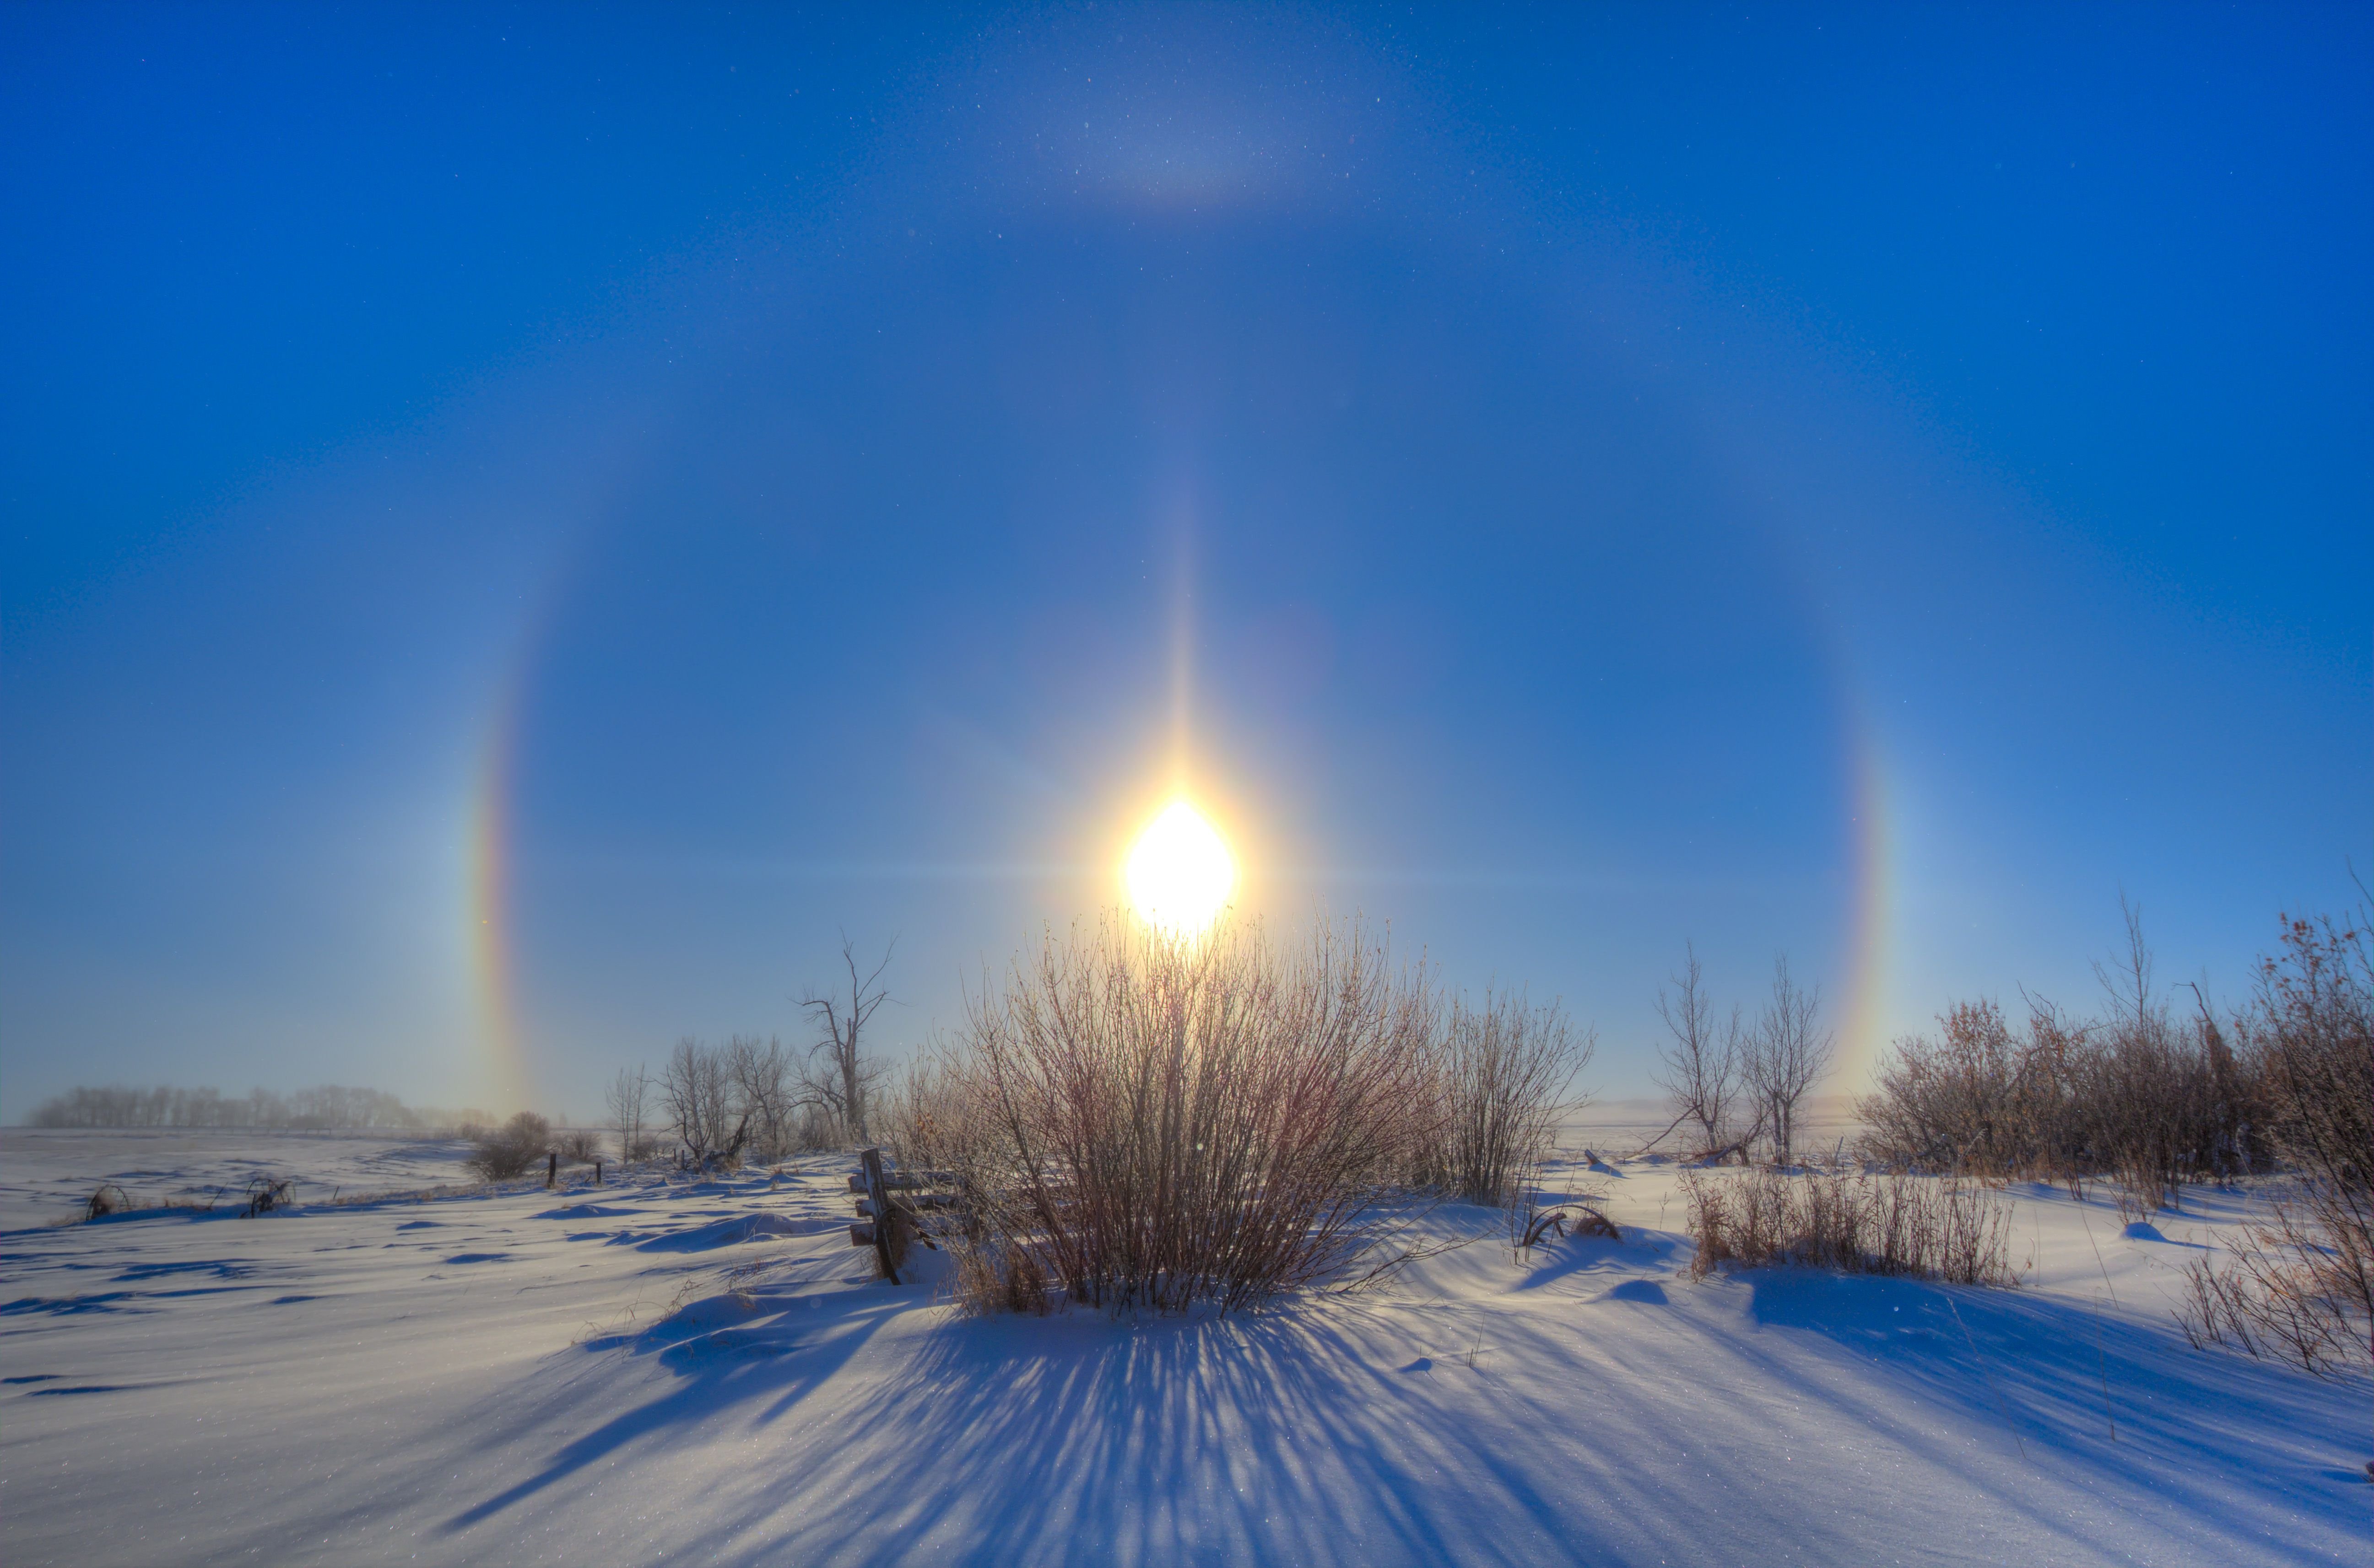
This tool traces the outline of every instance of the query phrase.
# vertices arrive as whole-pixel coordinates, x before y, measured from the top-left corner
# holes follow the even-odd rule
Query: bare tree
[[[731,1080],[739,1129],[733,1152],[739,1154],[746,1146],[758,1158],[773,1161],[788,1151],[793,1141],[793,1114],[800,1099],[792,1083],[793,1066],[778,1039],[770,1037],[762,1047],[755,1037],[736,1036],[726,1047],[726,1064]]]
[[[621,1162],[631,1162],[647,1154],[649,1141],[645,1129],[650,1086],[649,1073],[640,1064],[632,1070],[621,1069],[607,1089],[607,1106],[612,1127],[618,1134]]]
[[[723,1046],[707,1046],[689,1036],[679,1041],[656,1081],[662,1109],[688,1156],[698,1164],[734,1164],[746,1155],[771,1160],[793,1148],[797,1137],[797,1114],[809,1098],[794,1086],[794,1064],[778,1039],[735,1036]],[[640,1073],[623,1074],[611,1090],[613,1116],[624,1123],[627,1108],[641,1114],[636,1104],[642,1091]]]
[[[1672,978],[1674,994],[1659,993],[1657,1008],[1674,1041],[1658,1050],[1660,1067],[1652,1071],[1652,1080],[1666,1093],[1675,1126],[1686,1120],[1699,1126],[1702,1152],[1711,1153],[1724,1148],[1731,1102],[1738,1087],[1741,1018],[1735,1005],[1727,1026],[1718,1035],[1712,1001],[1704,989],[1700,965],[1692,947],[1686,950],[1685,968]]]
[[[678,1041],[663,1071],[659,1082],[662,1103],[684,1149],[697,1164],[705,1164],[714,1159],[737,1152],[741,1130],[736,1124],[734,1088],[725,1053],[688,1036]]]
[[[849,989],[818,994],[812,987],[800,1000],[823,1036],[813,1046],[800,1074],[803,1092],[819,1102],[852,1138],[867,1141],[869,1093],[887,1070],[861,1055],[861,1035],[878,1007],[890,999],[879,982],[895,949],[895,939],[874,971],[860,977],[852,943],[844,933],[843,956]]]
[[[1785,955],[1776,958],[1771,1000],[1762,1012],[1755,1029],[1743,1037],[1740,1057],[1741,1076],[1758,1104],[1759,1115],[1769,1138],[1775,1164],[1786,1164],[1791,1161],[1796,1107],[1827,1069],[1834,1047],[1835,1036],[1817,1032],[1819,990],[1800,990],[1793,983]]]

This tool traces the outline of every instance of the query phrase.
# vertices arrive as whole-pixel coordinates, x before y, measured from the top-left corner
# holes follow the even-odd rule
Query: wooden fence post
[[[546,1186],[548,1189],[556,1187],[558,1160],[557,1152],[548,1152],[547,1177]]]
[[[881,1153],[878,1148],[868,1148],[860,1152],[865,1184],[872,1212],[875,1245],[878,1263],[884,1276],[894,1285],[899,1283],[891,1251],[891,1227],[896,1222],[882,1168]]]

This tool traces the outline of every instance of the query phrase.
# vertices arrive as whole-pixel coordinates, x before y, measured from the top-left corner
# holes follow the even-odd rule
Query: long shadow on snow
[[[2171,1474],[2188,1478],[2198,1507],[2221,1515],[2256,1492],[2256,1507],[2277,1513],[2310,1510],[2341,1528],[2362,1524],[2362,1493],[2332,1483],[2333,1460],[2362,1458],[2365,1385],[2321,1382],[2300,1372],[2221,1352],[2196,1352],[2175,1332],[2034,1292],[1940,1286],[1901,1279],[1838,1276],[1811,1270],[1767,1270],[1746,1272],[1757,1324],[1816,1333],[1959,1413],[1959,1422],[1994,1430],[2038,1466],[2077,1461],[2108,1470],[2167,1509],[2179,1505],[2164,1483]],[[2269,1433],[2282,1434],[2293,1451],[2267,1451]],[[2212,1484],[2226,1491],[2223,1499],[2204,1495]]]
[[[771,1238],[827,1234],[846,1229],[848,1222],[835,1217],[796,1218],[770,1212],[731,1215],[702,1224],[631,1243],[641,1252],[684,1252],[703,1251]]]
[[[1560,1245],[1540,1248],[1546,1260],[1531,1265],[1513,1289],[1520,1292],[1534,1291],[1578,1275],[1604,1274],[1628,1278],[1645,1270],[1663,1270],[1678,1246],[1673,1238],[1637,1229],[1622,1244],[1595,1236],[1569,1238]]]
[[[589,1341],[586,1349],[656,1355],[682,1379],[671,1392],[623,1412],[558,1449],[537,1474],[454,1515],[444,1527],[456,1533],[501,1513],[629,1446],[676,1427],[706,1425],[737,1406],[762,1399],[780,1412],[828,1381],[887,1319],[920,1304],[914,1292],[884,1290],[770,1296],[748,1308],[732,1294],[703,1298],[641,1333],[609,1336]],[[530,1417],[511,1441],[530,1441],[537,1418]]]
[[[1117,1321],[1088,1308],[1055,1319],[944,1320],[882,1395],[801,1459],[802,1495],[752,1498],[755,1507],[688,1543],[688,1555],[726,1562],[891,1560],[911,1554],[960,1562],[1241,1561],[1253,1550],[1273,1561],[1545,1562],[1575,1559],[1573,1500],[1546,1490],[1541,1469],[1475,1444],[1474,1423],[1359,1340],[1368,1316],[1357,1307],[1332,1302],[1253,1316]],[[912,1454],[929,1462],[894,1492],[864,1484],[882,1464]],[[1468,1505],[1443,1506],[1446,1474]],[[763,1413],[770,1421],[790,1412],[789,1397]]]

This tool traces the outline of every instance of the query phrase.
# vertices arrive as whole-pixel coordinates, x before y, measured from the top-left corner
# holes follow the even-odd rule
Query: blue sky
[[[597,1082],[686,1033],[801,1032],[793,996],[831,975],[840,938],[897,948],[886,1049],[960,1024],[965,992],[1027,942],[1115,900],[1120,850],[1169,784],[1174,691],[1188,689],[1191,785],[1246,854],[1245,909],[1285,923],[1362,911],[1460,985],[1522,983],[1600,1028],[1599,1089],[1641,1093],[1657,984],[1693,941],[1722,994],[1751,999],[1778,952],[1820,981],[1852,1064],[1957,997],[2031,990],[2084,1006],[2128,895],[2171,975],[2236,993],[2281,911],[2341,907],[2374,858],[2374,466],[2369,458],[2368,17],[2355,7],[827,8],[22,6],[0,14],[7,378],[0,386],[0,1117],[75,1082],[372,1082],[415,1099],[593,1111]]]

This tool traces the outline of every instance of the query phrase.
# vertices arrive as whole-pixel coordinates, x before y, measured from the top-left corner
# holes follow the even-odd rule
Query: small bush
[[[480,1135],[464,1163],[486,1181],[511,1179],[525,1174],[534,1164],[544,1159],[552,1148],[550,1125],[545,1117],[524,1111],[516,1114],[500,1128]]]
[[[575,1164],[591,1164],[603,1153],[599,1134],[593,1129],[574,1129],[561,1131],[551,1146],[564,1163]]]
[[[1746,1267],[1790,1265],[1855,1273],[1899,1275],[1968,1284],[2016,1284],[2007,1261],[2009,1209],[2000,1197],[1980,1184],[1951,1178],[1843,1173],[1798,1175],[1766,1169],[1736,1174],[1683,1173],[1689,1231],[1698,1246],[1691,1271],[1700,1278],[1726,1260]]]

